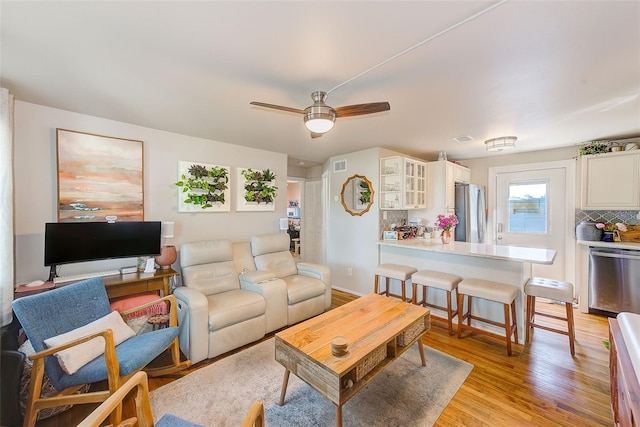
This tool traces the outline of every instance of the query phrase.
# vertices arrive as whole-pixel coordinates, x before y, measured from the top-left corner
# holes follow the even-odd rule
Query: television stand
[[[120,275],[102,277],[107,294],[110,299],[152,291],[163,290],[163,296],[170,295],[170,280],[180,274],[172,269],[157,269],[152,273],[138,272]],[[35,290],[31,291],[21,292],[14,297],[19,297],[46,291],[47,290]],[[70,282],[66,283],[60,283],[56,285],[56,288],[69,285],[75,282]]]

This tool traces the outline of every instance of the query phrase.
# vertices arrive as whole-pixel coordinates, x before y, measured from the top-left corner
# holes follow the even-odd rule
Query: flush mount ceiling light
[[[515,143],[518,137],[512,136],[507,136],[503,137],[495,138],[485,141],[486,149],[488,151],[501,151],[515,148]]]

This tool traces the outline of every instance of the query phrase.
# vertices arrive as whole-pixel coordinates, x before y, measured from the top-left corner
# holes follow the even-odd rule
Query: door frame
[[[576,258],[575,231],[576,187],[576,162],[574,158],[573,160],[565,160],[491,167],[488,170],[488,192],[487,190],[488,202],[487,206],[490,210],[487,220],[487,242],[495,242],[496,235],[495,235],[497,192],[497,175],[500,173],[507,173],[531,171],[550,169],[565,169],[565,237],[565,277],[568,282],[575,283]]]

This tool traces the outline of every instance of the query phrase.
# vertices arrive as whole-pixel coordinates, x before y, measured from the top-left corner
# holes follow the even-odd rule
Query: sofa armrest
[[[175,289],[174,294],[177,301],[180,333],[179,335],[180,347],[186,356],[194,364],[200,361],[208,358],[209,333],[209,326],[208,301],[205,295],[194,289],[182,286]]]
[[[274,331],[287,325],[288,317],[288,303],[287,284],[281,279],[274,278],[272,273],[262,271],[251,272],[254,273],[265,273],[263,277],[271,276],[272,278],[256,282],[249,280],[243,280],[243,277],[248,276],[249,272],[240,276],[240,281],[241,289],[248,291],[259,293],[265,299],[266,307],[265,311],[266,325],[266,333]]]
[[[244,283],[254,284],[264,282],[272,279],[276,279],[275,275],[271,272],[262,270],[258,270],[256,271],[250,271],[242,273],[239,277],[241,284]]]
[[[323,265],[303,262],[297,263],[298,274],[301,275],[317,278],[318,279],[325,283],[326,288],[325,295],[325,310],[328,310],[331,306],[331,276],[329,268]]]

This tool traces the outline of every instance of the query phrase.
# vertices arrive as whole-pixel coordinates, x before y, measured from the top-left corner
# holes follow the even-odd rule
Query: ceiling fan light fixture
[[[305,109],[304,122],[307,129],[314,133],[320,134],[328,132],[334,127],[336,116],[335,112],[331,107],[324,105],[318,106],[314,105]]]
[[[504,137],[494,138],[485,141],[486,150],[491,152],[507,150],[515,148],[515,143],[518,137],[512,136],[506,136]]]

